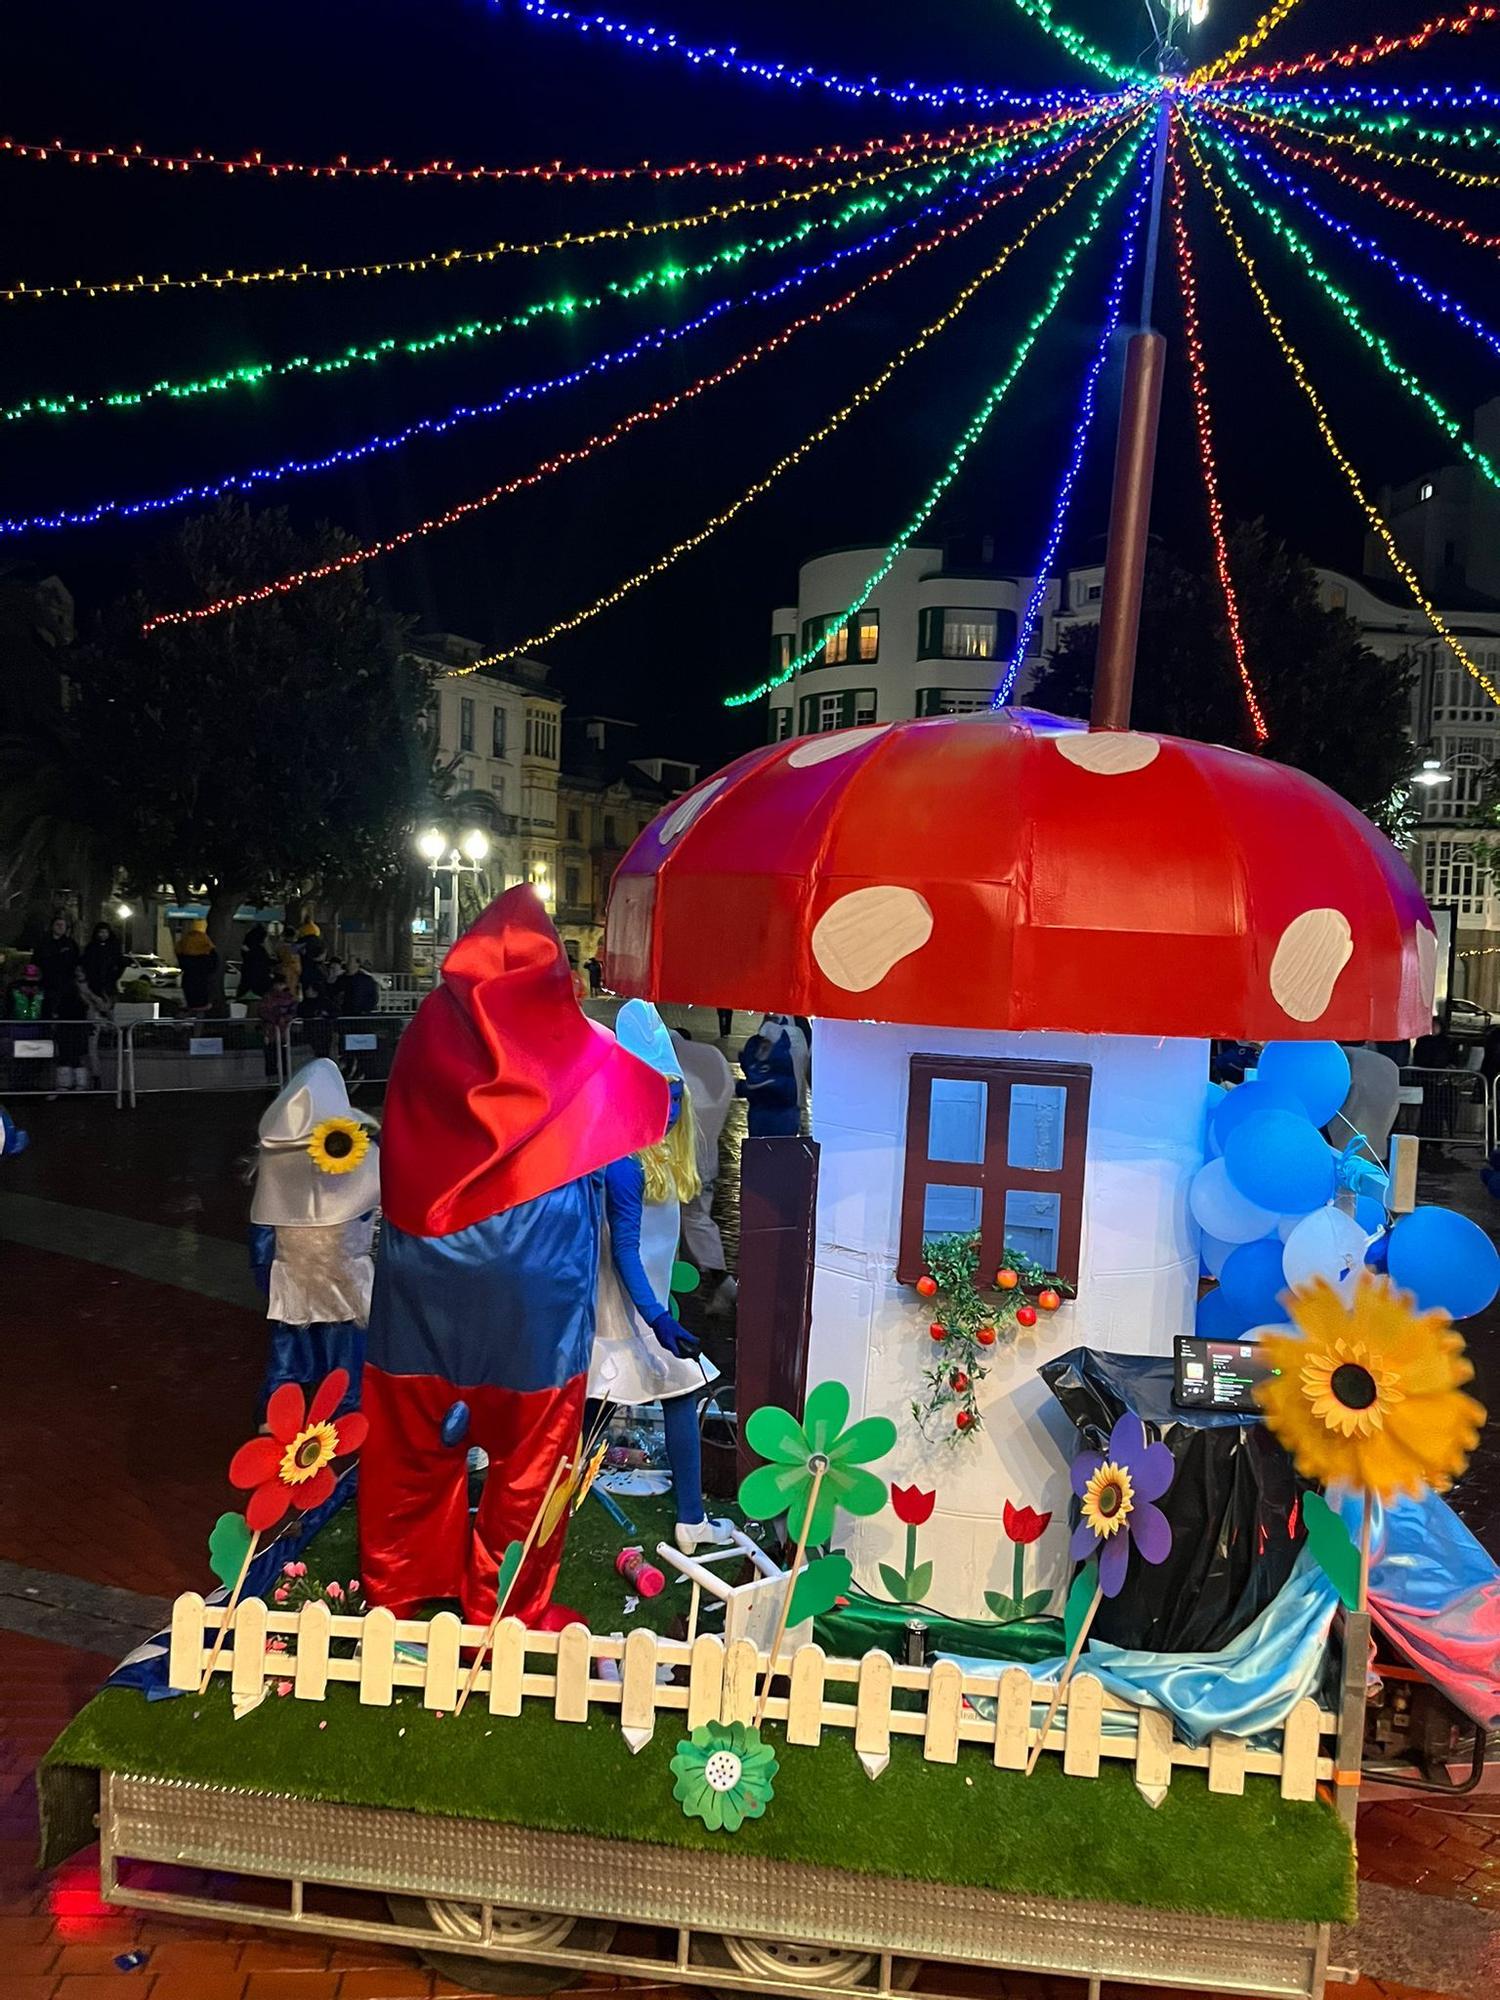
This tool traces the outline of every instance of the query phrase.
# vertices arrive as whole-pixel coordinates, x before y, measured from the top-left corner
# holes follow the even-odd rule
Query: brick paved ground
[[[0,1293],[9,1308],[0,1364],[6,1448],[0,1454],[0,1558],[160,1596],[203,1582],[202,1535],[228,1499],[222,1471],[245,1431],[263,1356],[258,1313],[72,1256],[64,1229],[54,1251],[0,1243]],[[412,2000],[464,1990],[432,1976],[408,1953],[109,1909],[100,1903],[92,1850],[45,1879],[37,1876],[33,1766],[114,1661],[0,1629],[0,2000]],[[171,1101],[131,1116],[94,1103],[25,1106],[37,1146],[8,1167],[2,1188],[240,1241],[246,1202],[232,1165],[250,1141],[257,1104],[219,1100],[212,1106]],[[1361,1816],[1361,1876],[1373,1883],[1500,1911],[1500,1799],[1397,1801],[1374,1803]],[[1079,2000],[1077,1981],[978,1976],[971,1987],[977,2000]],[[1446,1994],[1367,1981],[1342,1990],[1354,2000],[1449,2000]],[[147,1954],[140,1970],[119,1971],[115,1959],[134,1950]],[[675,1989],[630,1987],[625,1989],[675,2000]]]

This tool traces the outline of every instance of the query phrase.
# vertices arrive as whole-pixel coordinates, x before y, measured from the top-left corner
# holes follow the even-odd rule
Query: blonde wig
[[[678,1119],[660,1142],[638,1153],[645,1177],[644,1197],[648,1203],[657,1204],[673,1199],[686,1203],[700,1194],[702,1184],[696,1162],[697,1131],[691,1096],[684,1083]]]

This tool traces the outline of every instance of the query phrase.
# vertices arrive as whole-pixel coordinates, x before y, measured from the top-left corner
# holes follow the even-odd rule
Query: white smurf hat
[[[344,1078],[332,1060],[318,1057],[297,1070],[260,1120],[256,1179],[251,1211],[251,1222],[282,1227],[329,1225],[349,1221],[379,1205],[379,1155],[372,1141],[372,1120],[350,1106]]]
[[[663,1021],[653,1005],[643,999],[629,999],[621,1009],[615,1023],[617,1041],[631,1054],[668,1078],[683,1079],[683,1068],[679,1054]]]

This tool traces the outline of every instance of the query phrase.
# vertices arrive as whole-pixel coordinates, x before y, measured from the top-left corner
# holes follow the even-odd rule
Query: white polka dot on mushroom
[[[660,829],[658,836],[660,844],[667,845],[688,828],[703,809],[723,787],[728,778],[721,776],[709,781],[683,799],[669,815]]]
[[[884,724],[836,732],[816,737],[797,746],[787,757],[786,762],[792,768],[807,768],[841,757],[885,734],[892,725]]]
[[[1069,733],[1053,739],[1059,754],[1077,767],[1096,775],[1112,776],[1129,774],[1146,768],[1159,756],[1161,746],[1155,738],[1130,732],[1101,731]]]
[[[1435,1002],[1438,946],[1435,932],[1420,923],[1415,930],[1415,944],[1419,976],[1419,990],[1423,1009],[1430,1014],[1433,1010]]]
[[[845,991],[862,992],[878,985],[898,962],[924,946],[933,932],[932,908],[918,892],[899,885],[878,885],[846,893],[829,906],[815,924],[809,941],[813,958],[830,982]]]
[[[1307,1022],[1316,1021],[1326,1012],[1338,979],[1353,953],[1352,929],[1346,916],[1335,908],[1320,908],[1303,912],[1287,925],[1279,940],[1270,966],[1269,983],[1274,1000],[1291,1019]]]

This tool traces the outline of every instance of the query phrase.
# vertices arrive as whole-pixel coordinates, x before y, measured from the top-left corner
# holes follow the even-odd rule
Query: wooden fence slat
[[[360,1647],[359,1672],[359,1698],[361,1705],[388,1706],[392,1704],[397,1622],[389,1608],[377,1607],[366,1614]]]
[[[327,1603],[315,1601],[302,1605],[297,1622],[294,1694],[298,1699],[321,1699],[326,1693],[332,1615]]]
[[[1216,1734],[1210,1738],[1208,1764],[1208,1789],[1213,1793],[1243,1794],[1245,1781],[1246,1738]]]
[[[720,1720],[727,1723],[737,1721],[748,1724],[754,1715],[759,1654],[755,1645],[747,1639],[738,1639],[730,1645],[726,1652]]]
[[[488,1695],[489,1713],[514,1717],[522,1712],[524,1671],[527,1634],[522,1621],[515,1617],[505,1617],[496,1632],[490,1660],[490,1681]]]
[[[452,1612],[440,1612],[431,1619],[428,1632],[426,1668],[423,1696],[424,1707],[446,1714],[454,1709],[458,1700],[461,1635],[461,1622]]]
[[[1281,1781],[1281,1797],[1291,1800],[1311,1800],[1316,1797],[1317,1771],[1320,1742],[1320,1717],[1316,1702],[1305,1698],[1295,1706],[1285,1721]]]
[[[557,1720],[567,1722],[584,1722],[588,1719],[590,1666],[589,1649],[591,1636],[586,1625],[577,1623],[567,1626],[559,1636],[558,1643],[554,1713]]]
[[[234,1695],[244,1696],[261,1694],[265,1679],[265,1629],[266,1605],[259,1598],[245,1598],[237,1608],[231,1638],[233,1657],[230,1685]]]
[[[722,1641],[714,1634],[700,1634],[693,1643],[690,1664],[686,1727],[691,1731],[720,1718],[723,1699],[725,1651]]]
[[[1070,1775],[1093,1778],[1098,1776],[1100,1765],[1100,1740],[1102,1716],[1102,1686],[1096,1676],[1076,1672],[1067,1689],[1063,1769]]]
[[[815,1746],[821,1741],[826,1655],[824,1649],[815,1642],[799,1647],[792,1660],[786,1731],[786,1739],[789,1744]]]
[[[1029,1735],[1034,1685],[1031,1676],[1023,1667],[1008,1668],[999,1678],[997,1695],[993,1760],[996,1767],[1024,1771],[1029,1755]]]
[[[963,1698],[962,1694],[963,1672],[955,1661],[939,1661],[932,1667],[927,1694],[923,1755],[926,1760],[950,1763],[957,1762]]]
[[[185,1592],[178,1596],[173,1605],[168,1663],[168,1685],[174,1689],[196,1693],[202,1679],[205,1654],[204,1599],[198,1592]]]
[[[1173,1731],[1171,1717],[1161,1711],[1142,1708],[1138,1713],[1134,1781],[1144,1797],[1153,1805],[1160,1804],[1169,1787],[1171,1778]]]
[[[653,1736],[656,1708],[657,1636],[648,1628],[639,1628],[629,1633],[625,1642],[621,1694],[621,1729],[632,1751],[637,1753]]]
[[[868,1774],[877,1778],[889,1764],[893,1661],[888,1654],[876,1649],[865,1654],[860,1665],[855,1732],[855,1749]]]

